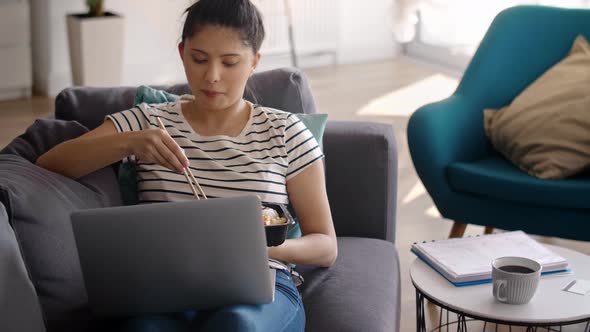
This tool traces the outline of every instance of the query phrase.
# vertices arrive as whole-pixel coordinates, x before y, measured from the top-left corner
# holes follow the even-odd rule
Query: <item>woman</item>
[[[102,125],[78,138],[58,145],[38,159],[37,165],[72,178],[78,178],[122,159],[132,158],[137,162],[139,197],[142,203],[194,199],[182,173],[184,167],[190,166],[209,197],[225,197],[255,193],[265,202],[291,204],[299,220],[303,237],[286,240],[281,246],[268,248],[269,257],[289,263],[327,267],[333,264],[337,255],[336,239],[325,188],[322,154],[313,136],[295,115],[249,103],[242,98],[247,80],[260,61],[260,48],[264,35],[261,15],[249,0],[200,0],[186,10],[187,15],[178,49],[192,93],[193,99],[157,105],[142,104],[137,107],[107,116]],[[145,317],[129,320],[125,325],[126,330],[151,331],[199,329],[215,331],[303,331],[305,318],[301,298],[288,272],[277,271],[275,302],[263,305],[237,305],[212,311],[171,316]],[[159,129],[156,117],[160,117],[168,130]]]

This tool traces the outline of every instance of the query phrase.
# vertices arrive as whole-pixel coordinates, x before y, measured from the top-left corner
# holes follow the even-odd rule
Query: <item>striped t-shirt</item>
[[[289,204],[286,185],[287,181],[324,156],[313,135],[295,114],[257,105],[250,104],[250,118],[240,134],[236,138],[222,135],[214,136],[202,136],[194,131],[183,115],[181,108],[182,99],[175,102],[159,104],[141,104],[131,109],[109,115],[119,132],[136,131],[152,128],[159,128],[156,117],[160,117],[168,132],[185,152],[189,160],[192,171],[207,196],[212,198],[238,196],[246,194],[258,195],[262,202]],[[136,166],[137,172],[139,203],[195,200],[193,194],[183,175],[154,163],[137,160]],[[136,160],[133,155],[123,161]]]

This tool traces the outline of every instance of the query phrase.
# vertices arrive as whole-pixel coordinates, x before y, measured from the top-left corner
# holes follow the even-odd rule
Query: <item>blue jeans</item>
[[[305,321],[305,315],[301,297],[297,289],[294,285],[288,272],[276,270],[275,297],[273,303],[258,305],[235,305],[213,310],[207,310],[169,315],[163,315],[139,317],[126,320],[122,325],[120,331],[129,332],[168,332],[203,331],[229,331],[252,332],[256,331],[299,332],[304,331]]]

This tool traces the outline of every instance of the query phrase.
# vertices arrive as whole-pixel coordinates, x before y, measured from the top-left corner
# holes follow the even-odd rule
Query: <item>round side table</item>
[[[580,295],[561,290],[572,281],[578,279],[590,280],[590,256],[558,246],[546,245],[551,250],[567,259],[572,273],[550,275],[542,277],[535,295],[529,303],[522,305],[513,305],[501,303],[495,300],[492,294],[492,283],[487,284],[461,287],[455,286],[418,258],[412,264],[410,270],[411,279],[416,291],[417,332],[427,332],[424,305],[425,299],[440,307],[440,313],[439,326],[430,329],[430,331],[457,323],[457,331],[467,331],[467,321],[475,320],[503,325],[527,327],[527,331],[535,331],[540,327],[550,330],[561,331],[562,326],[574,324],[581,324],[584,332],[590,332],[590,294]],[[456,314],[457,320],[449,323],[449,313]],[[447,319],[445,324],[442,319],[445,309]]]

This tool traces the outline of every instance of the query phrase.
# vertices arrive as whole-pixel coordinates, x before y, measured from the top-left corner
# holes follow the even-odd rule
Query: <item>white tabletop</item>
[[[492,294],[492,283],[488,284],[460,287],[456,287],[418,258],[412,264],[410,270],[411,279],[415,286],[420,292],[445,306],[469,316],[484,317],[492,320],[519,323],[563,323],[590,318],[590,293],[584,296],[561,290],[574,279],[590,280],[590,257],[575,251],[551,245],[546,245],[549,249],[566,258],[573,273],[551,275],[542,277],[535,295],[529,303],[522,305],[513,305],[501,303],[495,300]]]

